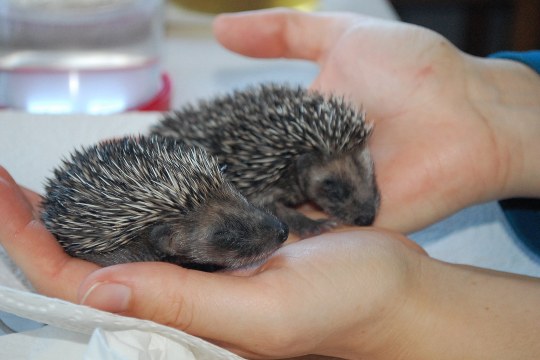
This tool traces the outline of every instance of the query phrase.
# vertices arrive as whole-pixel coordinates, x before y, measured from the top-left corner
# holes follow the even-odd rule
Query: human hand
[[[534,144],[540,133],[536,124],[540,111],[540,77],[523,65],[506,61],[480,59],[464,54],[439,35],[421,27],[350,14],[303,13],[286,10],[273,10],[217,16],[214,24],[214,34],[225,47],[244,55],[268,58],[284,57],[310,60],[319,64],[321,70],[311,87],[315,89],[344,96],[365,109],[369,119],[375,122],[375,130],[370,143],[376,167],[377,179],[382,195],[380,211],[374,225],[405,232],[417,230],[469,205],[510,196],[540,194],[536,179],[540,173],[534,156],[524,161],[531,149],[524,145],[524,136],[528,136]],[[524,123],[525,115],[532,120],[526,127],[508,119],[518,119]],[[533,112],[521,109],[530,105],[536,106]],[[523,173],[526,168],[536,170],[527,176]],[[527,135],[533,128],[535,137]]]
[[[40,198],[33,192],[19,188],[6,171],[0,167],[0,242],[38,291],[46,295],[84,304],[103,310],[154,321],[190,332],[249,358],[280,358],[312,353],[346,358],[395,359],[454,359],[458,358],[515,359],[537,359],[540,354],[536,333],[539,321],[540,282],[536,279],[447,264],[428,258],[419,247],[399,234],[370,228],[326,234],[283,247],[265,263],[253,268],[233,273],[205,273],[166,263],[131,263],[102,268],[82,260],[69,257],[36,217]]]
[[[19,187],[6,170],[0,165],[0,243],[11,258],[21,269],[37,291],[45,295],[76,301],[78,288],[72,285],[80,283],[90,272],[100,269],[97,265],[68,256],[59,245],[53,235],[47,231],[39,216],[41,196],[33,191]]]
[[[152,320],[200,336],[245,356],[252,357],[272,358],[314,353],[347,357],[352,350],[364,345],[367,352],[382,347],[386,339],[377,332],[389,330],[391,320],[387,315],[401,306],[414,287],[412,275],[422,251],[417,245],[400,235],[373,229],[369,229],[328,234],[282,247],[268,262],[252,269],[230,273],[205,273],[186,269],[168,263],[131,263],[102,268],[82,260],[69,257],[35,216],[38,212],[39,195],[20,188],[4,169],[0,168],[0,242],[39,292],[52,297],[57,297],[125,315]]]

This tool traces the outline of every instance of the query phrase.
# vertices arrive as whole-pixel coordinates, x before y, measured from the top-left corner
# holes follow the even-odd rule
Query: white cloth
[[[72,359],[120,360],[139,359],[157,360],[178,359],[242,359],[237,356],[208,342],[175,329],[149,321],[125,317],[60,300],[51,298],[28,292],[0,286],[0,310],[25,318],[51,325],[35,330],[15,334],[0,336],[0,359],[36,359],[43,360],[63,358]]]

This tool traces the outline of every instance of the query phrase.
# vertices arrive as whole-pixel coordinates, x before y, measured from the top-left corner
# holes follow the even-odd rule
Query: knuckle
[[[156,294],[156,296],[150,298],[150,301],[154,303],[152,317],[155,321],[167,326],[175,328],[185,332],[192,332],[194,325],[195,314],[196,308],[194,299],[190,299],[183,294],[179,289],[183,289],[185,286],[170,286],[170,284],[163,283],[160,288],[162,289],[161,294]],[[185,278],[180,280],[177,284],[186,284],[187,282]]]

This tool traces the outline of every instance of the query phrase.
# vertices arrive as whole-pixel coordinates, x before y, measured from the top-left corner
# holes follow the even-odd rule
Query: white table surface
[[[163,68],[171,76],[173,87],[173,107],[246,85],[267,81],[283,81],[308,85],[317,74],[317,66],[304,61],[251,59],[233,54],[222,48],[212,39],[209,29],[210,18],[205,16],[193,16],[170,8],[167,14],[169,36],[164,45]],[[103,139],[126,134],[143,133],[159,117],[159,113],[134,113],[95,117],[80,115],[34,115],[18,112],[0,111],[0,164],[7,168],[19,183],[39,192],[43,191],[43,182],[60,160],[76,147],[91,144]],[[463,210],[455,215],[411,236],[433,256],[447,261],[468,264],[517,273],[540,276],[540,262],[529,254],[520,246],[497,204],[493,202]],[[386,18],[395,18],[395,14],[386,2],[378,0],[358,1],[330,1],[321,2],[323,10],[344,10],[348,9]],[[0,285],[11,285],[15,279],[8,277],[0,265]]]

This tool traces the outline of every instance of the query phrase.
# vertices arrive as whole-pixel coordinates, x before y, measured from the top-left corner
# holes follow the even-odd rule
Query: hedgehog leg
[[[296,210],[281,203],[278,203],[273,206],[275,214],[279,219],[287,224],[290,231],[296,234],[302,238],[305,238],[317,235],[325,232],[335,227],[337,224],[334,220],[328,219],[311,219]]]

